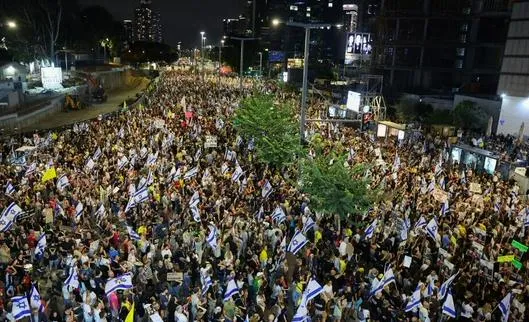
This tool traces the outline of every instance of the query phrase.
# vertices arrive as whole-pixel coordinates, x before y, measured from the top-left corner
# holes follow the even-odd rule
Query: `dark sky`
[[[184,47],[200,46],[200,31],[206,31],[206,44],[217,44],[220,40],[222,33],[222,19],[237,17],[244,9],[244,0],[153,0],[152,3],[153,8],[161,13],[162,22],[164,26],[164,39],[166,43],[175,47],[178,41],[182,41]],[[119,20],[128,19],[132,19],[134,10],[139,4],[140,0],[80,0],[80,5],[100,5],[105,7]]]

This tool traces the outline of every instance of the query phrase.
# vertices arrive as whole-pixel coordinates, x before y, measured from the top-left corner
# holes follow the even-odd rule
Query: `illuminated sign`
[[[44,89],[49,89],[51,90],[58,89],[62,88],[62,69],[59,67],[42,67],[41,70],[41,78],[42,84]]]
[[[371,34],[367,33],[349,33],[347,35],[345,53],[345,64],[351,64],[355,61],[362,59],[363,57],[370,56],[372,52],[372,41]]]
[[[299,58],[289,58],[287,62],[287,67],[291,69],[302,69],[303,67],[303,59]]]

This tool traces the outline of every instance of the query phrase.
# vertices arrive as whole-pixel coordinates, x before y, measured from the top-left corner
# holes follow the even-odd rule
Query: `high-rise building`
[[[344,3],[342,7],[344,16],[343,19],[343,27],[345,32],[353,32],[357,30],[358,24],[358,4],[354,3]]]
[[[513,3],[512,13],[509,26],[497,92],[502,97],[502,104],[500,116],[498,123],[498,133],[519,135],[521,130],[523,135],[529,135],[529,97],[529,0],[524,0]]]
[[[135,9],[134,30],[134,37],[135,41],[140,41],[155,42],[162,43],[162,26],[160,16],[160,14],[152,9],[152,0],[140,0],[140,6]]]
[[[134,29],[132,20],[128,20],[128,19],[123,21],[123,29],[124,33],[123,37],[125,42],[132,43],[134,40]]]
[[[223,19],[223,32],[225,36],[230,37],[234,36],[236,37],[251,36],[250,30],[248,28],[248,19],[242,15],[237,18],[231,18]]]
[[[371,7],[377,17],[376,32],[374,36],[374,54],[373,61],[376,71],[384,75],[385,85],[396,91],[408,91],[445,93],[464,92],[487,94],[495,93],[498,84],[511,8],[511,0],[385,0],[377,7]]]

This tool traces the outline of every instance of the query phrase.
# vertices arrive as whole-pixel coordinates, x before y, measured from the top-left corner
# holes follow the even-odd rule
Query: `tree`
[[[487,125],[489,116],[480,106],[471,101],[466,100],[459,103],[452,112],[453,119],[455,125],[463,129],[468,130],[477,131],[481,131],[485,130]]]
[[[280,167],[292,164],[297,158],[303,154],[303,147],[301,146],[296,115],[294,106],[288,103],[276,101],[272,95],[256,94],[243,100],[240,107],[236,111],[233,121],[234,126],[240,135],[244,138],[254,140],[258,161],[269,164],[272,166]]]
[[[344,218],[347,214],[362,213],[368,210],[377,198],[377,192],[368,188],[369,180],[363,178],[365,166],[361,164],[348,169],[344,164],[346,158],[345,156],[333,158],[332,155],[320,155],[311,160],[307,159],[302,163],[301,180],[301,190],[308,194],[314,209],[325,214],[337,214]]]
[[[402,97],[398,104],[396,106],[396,115],[399,122],[406,123],[417,122],[422,122],[426,119],[431,115],[433,111],[433,107],[429,104],[424,103],[407,97]]]

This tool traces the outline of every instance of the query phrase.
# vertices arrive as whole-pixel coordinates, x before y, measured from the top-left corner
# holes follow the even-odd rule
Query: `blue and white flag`
[[[218,229],[214,226],[213,225],[209,227],[210,229],[210,231],[206,239],[206,240],[212,249],[216,249],[218,247],[217,240]]]
[[[101,204],[94,214],[94,216],[98,218],[102,218],[105,214],[105,208],[103,204]]]
[[[37,168],[37,164],[35,163],[31,163],[33,164],[30,164],[27,168],[25,172],[25,176],[27,176],[31,175],[35,173]]]
[[[198,166],[197,166],[187,171],[184,175],[184,180],[188,180],[194,177],[198,174]]]
[[[309,314],[307,307],[308,302],[305,295],[302,295],[301,302],[297,309],[295,314],[292,320],[292,322],[303,322],[307,320],[308,318],[308,312]]]
[[[137,241],[141,240],[141,239],[140,235],[136,232],[135,232],[131,226],[127,226],[127,230],[130,238],[133,240]]]
[[[195,191],[191,198],[189,202],[189,206],[192,207],[198,205],[198,204],[200,201],[200,196],[198,191]]]
[[[260,222],[264,217],[264,209],[263,205],[261,205],[256,215],[257,220]]]
[[[157,150],[155,154],[149,154],[146,162],[146,166],[151,166],[155,164],[157,160],[158,156],[158,152]]]
[[[406,241],[408,238],[408,232],[411,227],[411,223],[410,219],[406,216],[403,221],[401,226],[400,235],[401,241]]]
[[[466,184],[467,182],[465,171],[463,170],[461,174],[460,183],[462,184]]]
[[[206,273],[201,273],[200,280],[201,278],[202,290],[202,296],[204,296],[213,284],[211,277]]]
[[[304,235],[299,231],[297,231],[294,235],[289,244],[286,251],[296,254],[308,243],[308,241]]]
[[[118,133],[118,137],[121,139],[123,139],[125,136],[125,132],[123,127],[121,127]]]
[[[57,181],[57,188],[59,191],[63,191],[66,187],[70,186],[69,180],[67,176],[64,174],[60,176]]]
[[[435,181],[433,180],[431,180],[428,186],[428,192],[431,193],[435,190]]]
[[[118,160],[118,169],[120,170],[124,168],[128,163],[129,162],[128,158],[124,155],[121,159]]]
[[[307,285],[307,286],[303,294],[307,297],[306,298],[307,303],[311,300],[316,297],[323,292],[323,288],[316,280],[312,279],[311,279]]]
[[[277,206],[271,216],[273,220],[277,223],[281,223],[282,222],[286,219],[286,215],[281,206]]]
[[[315,223],[313,219],[309,216],[308,216],[302,229],[302,232],[306,234],[309,230],[314,228],[315,227]]]
[[[235,170],[232,175],[232,181],[238,182],[240,178],[243,174],[244,172],[242,168],[238,165],[237,166],[235,169]]]
[[[399,170],[401,163],[400,158],[398,154],[396,154],[393,166],[393,171],[395,172]]]
[[[75,289],[79,288],[79,283],[78,276],[77,267],[73,266],[75,267],[70,267],[69,275],[67,279],[65,280],[64,284],[68,287]]]
[[[450,286],[453,282],[458,274],[459,273],[457,273],[453,275],[443,283],[439,289],[438,298],[440,300],[446,296],[448,292],[448,290]]]
[[[134,195],[130,196],[129,199],[129,200],[125,208],[124,212],[127,213],[137,205],[135,199],[135,192]]]
[[[195,221],[196,222],[201,222],[200,211],[200,210],[197,205],[194,205],[190,207],[190,210],[192,214],[193,218]]]
[[[405,308],[405,312],[409,312],[413,310],[418,307],[421,303],[421,288],[422,284],[423,283],[419,282],[415,290],[411,296]]]
[[[350,161],[354,160],[354,158],[356,154],[352,147],[350,147],[348,155],[348,161]]]
[[[438,225],[437,221],[435,217],[433,217],[428,223],[426,227],[426,231],[428,235],[429,236],[435,241],[437,241],[439,236],[438,231]]]
[[[149,199],[149,191],[147,187],[144,187],[144,188],[137,190],[135,194],[134,195],[134,206],[146,201]]]
[[[268,180],[267,179],[264,185],[263,184],[262,192],[262,196],[263,198],[267,198],[271,193],[273,191],[273,187],[272,186]]]
[[[95,163],[93,159],[91,158],[89,158],[88,161],[87,161],[85,166],[88,171],[90,171],[95,167]]]
[[[525,208],[525,216],[523,217],[524,219],[524,227],[528,227],[529,225],[529,208]]]
[[[366,229],[364,233],[364,238],[367,240],[372,238],[376,230],[378,221],[376,218]]]
[[[233,295],[238,294],[239,294],[239,289],[234,279],[232,279],[228,282],[224,296],[224,302],[225,302],[231,299]]]
[[[12,202],[7,208],[5,208],[0,217],[0,232],[4,232],[9,230],[18,216],[23,213],[23,211],[19,206],[14,203],[16,202]]]
[[[79,221],[84,211],[84,207],[82,203],[80,202],[78,202],[75,209],[76,212],[75,217],[77,221]]]
[[[127,273],[112,279],[108,280],[106,284],[105,285],[105,293],[108,297],[109,294],[118,290],[125,290],[133,288],[132,279],[132,273]]]
[[[225,162],[224,162],[221,167],[221,174],[224,175],[228,172],[229,168],[228,164]]]
[[[500,202],[496,201],[494,204],[494,210],[496,213],[500,212],[501,208]]]
[[[456,318],[456,311],[454,303],[452,293],[450,288],[447,293],[447,296],[444,303],[442,307],[442,313],[447,315],[453,318]]]
[[[430,279],[430,280],[427,286],[427,290],[426,297],[429,297],[434,295],[435,286],[434,282],[435,283],[434,279]]]
[[[225,159],[229,161],[233,161],[234,160],[236,156],[235,152],[232,151],[228,149],[226,149],[225,155]]]
[[[504,322],[507,322],[509,318],[511,302],[512,298],[512,292],[509,292],[500,302],[498,306],[502,314]]]
[[[414,227],[414,229],[422,228],[423,229],[427,226],[427,222],[425,218],[422,215],[416,223]]]
[[[100,158],[102,154],[101,148],[99,146],[94,153],[92,157],[93,162],[94,161],[98,161],[99,157]]]
[[[11,182],[9,182],[11,181],[7,182],[5,190],[5,194],[7,195],[11,195],[15,193],[16,192],[15,188]]]
[[[388,268],[384,274],[383,277],[378,283],[374,289],[372,289],[370,295],[375,295],[380,292],[387,286],[390,284],[395,282],[395,277],[392,269]]]
[[[194,161],[197,162],[198,162],[198,161],[202,154],[202,149],[199,148],[196,152],[194,157]]]
[[[35,250],[35,255],[37,259],[39,259],[43,257],[47,244],[46,238],[46,234],[44,233],[39,237]]]
[[[44,307],[41,301],[41,298],[39,293],[34,284],[32,287],[29,296],[30,301],[30,305],[32,309],[37,309],[41,312],[44,312]]]
[[[450,209],[448,199],[446,199],[444,203],[443,203],[441,208],[440,215],[443,216],[447,215],[450,211]]]
[[[23,319],[25,317],[30,317],[31,315],[31,308],[28,302],[28,300],[26,296],[16,296],[11,298],[12,305],[12,309],[11,313],[13,317],[16,321]]]

